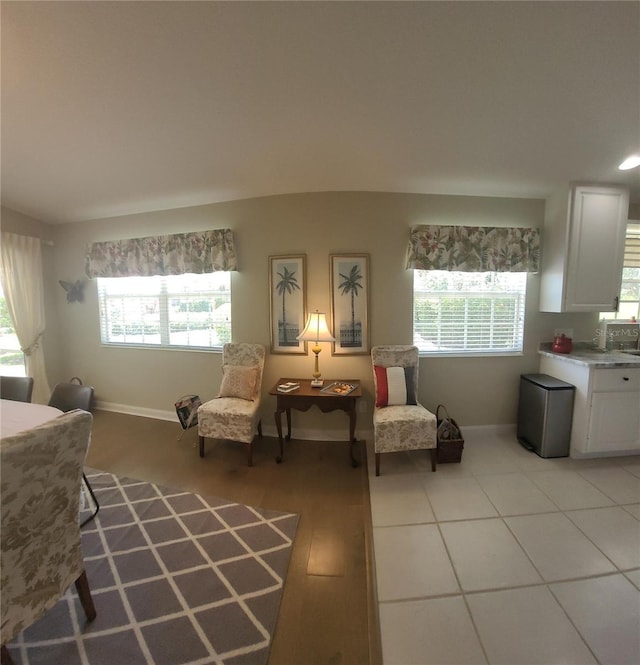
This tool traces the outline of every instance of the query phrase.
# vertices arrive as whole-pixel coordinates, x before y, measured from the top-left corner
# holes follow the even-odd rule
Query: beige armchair
[[[263,371],[265,359],[265,347],[259,344],[237,343],[230,343],[223,346],[223,376],[218,397],[204,403],[198,409],[199,456],[204,457],[204,438],[223,439],[245,443],[248,447],[248,465],[252,466],[253,445],[256,429],[262,438],[262,429],[259,414]]]
[[[0,449],[2,469],[1,502],[0,584],[1,588],[2,663],[12,663],[6,644],[54,606],[74,581],[87,618],[90,622],[96,615],[84,566],[78,517],[82,472],[91,434],[92,418],[90,413],[77,410],[62,415],[39,426],[2,439]]]
[[[421,405],[418,400],[418,367],[419,355],[417,346],[390,345],[373,347],[371,352],[376,396],[376,403],[373,416],[376,477],[380,475],[380,459],[381,453],[422,449],[430,450],[432,471],[436,470],[437,457],[436,416]]]

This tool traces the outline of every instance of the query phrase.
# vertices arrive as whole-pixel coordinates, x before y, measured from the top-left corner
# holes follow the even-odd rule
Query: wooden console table
[[[283,462],[284,448],[282,432],[282,413],[286,412],[287,426],[287,440],[291,440],[291,408],[305,412],[315,405],[324,413],[336,410],[344,410],[349,417],[349,437],[351,465],[357,467],[358,463],[353,454],[353,445],[356,441],[355,434],[357,415],[356,407],[358,398],[362,396],[360,381],[356,379],[324,379],[324,388],[336,381],[357,384],[357,388],[347,395],[336,395],[323,392],[321,388],[312,388],[309,379],[281,378],[268,393],[277,397],[277,406],[274,414],[280,445],[280,455],[275,459],[279,463]],[[286,393],[277,391],[277,386],[287,382],[296,382],[300,384],[300,388],[292,392]]]

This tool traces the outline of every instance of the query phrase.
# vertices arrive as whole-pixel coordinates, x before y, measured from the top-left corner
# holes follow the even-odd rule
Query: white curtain
[[[28,236],[2,232],[1,236],[2,242],[0,268],[0,275],[8,310],[16,331],[17,336],[26,360],[26,374],[34,378],[33,402],[46,404],[50,396],[50,388],[46,377],[42,339],[45,328],[44,296],[40,239]]]

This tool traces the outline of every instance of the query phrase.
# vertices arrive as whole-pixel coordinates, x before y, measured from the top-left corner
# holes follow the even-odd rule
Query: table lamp
[[[309,341],[314,343],[311,349],[315,355],[315,362],[314,371],[312,375],[314,377],[311,381],[311,387],[322,387],[324,381],[319,378],[321,375],[318,356],[321,350],[320,342],[331,342],[335,341],[328,328],[326,320],[326,315],[323,313],[319,313],[317,309],[314,313],[309,314],[305,327],[297,339],[301,341]]]

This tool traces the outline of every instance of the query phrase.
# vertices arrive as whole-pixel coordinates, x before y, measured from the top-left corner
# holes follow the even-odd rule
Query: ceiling
[[[573,180],[619,183],[632,187],[632,200],[640,203],[640,169],[621,173],[616,167],[628,154],[640,151],[640,2],[622,2],[17,2],[1,1],[1,204],[48,223],[62,223],[266,195],[318,191],[378,191],[542,198]]]

